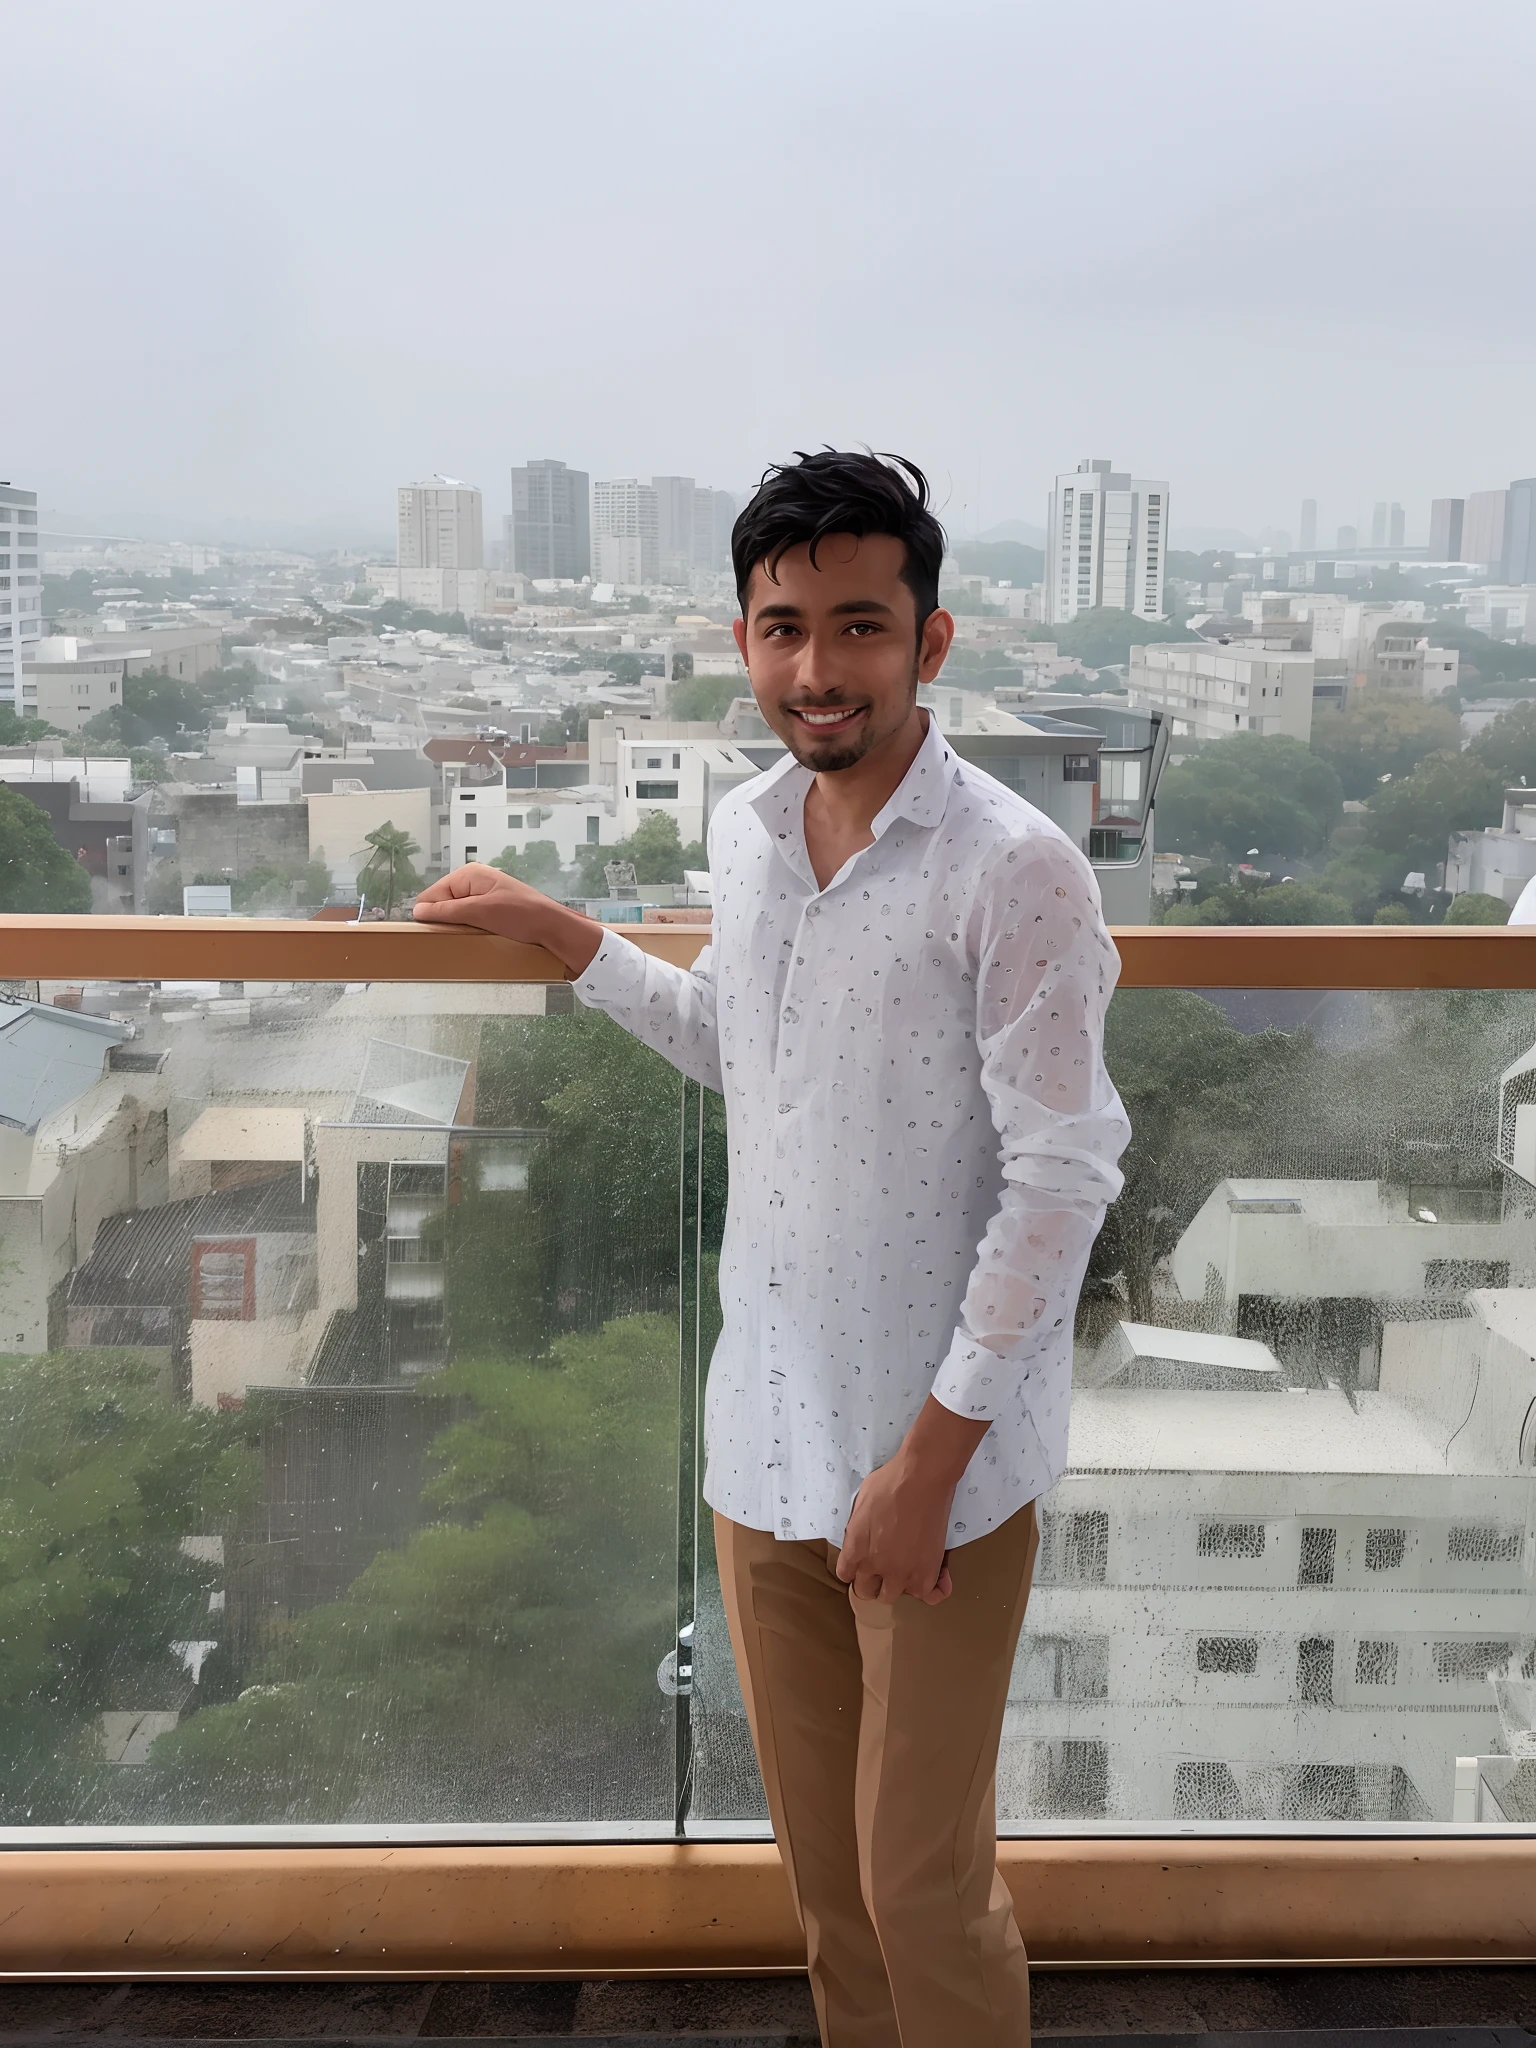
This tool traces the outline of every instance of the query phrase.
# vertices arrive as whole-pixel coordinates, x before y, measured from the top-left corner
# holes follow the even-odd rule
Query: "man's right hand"
[[[588,967],[602,941],[606,927],[494,867],[473,862],[442,877],[416,896],[413,915],[417,921],[479,928],[524,943],[542,946],[558,957],[573,975]]]

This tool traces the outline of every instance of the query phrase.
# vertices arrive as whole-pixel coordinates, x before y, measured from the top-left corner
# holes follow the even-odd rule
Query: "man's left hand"
[[[952,1591],[945,1541],[955,1489],[989,1424],[956,1416],[930,1396],[896,1455],[864,1480],[853,1505],[836,1567],[837,1576],[852,1587],[855,1597],[893,1603],[905,1593],[933,1606],[945,1600]]]

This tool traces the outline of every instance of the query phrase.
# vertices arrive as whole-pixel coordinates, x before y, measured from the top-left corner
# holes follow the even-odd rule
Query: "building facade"
[[[592,492],[592,572],[595,583],[637,587],[660,581],[658,494],[653,486],[632,478],[596,481]]]
[[[589,473],[571,469],[561,460],[542,459],[511,469],[512,511],[508,522],[509,544],[507,568],[531,579],[580,581],[592,573]]]
[[[1430,522],[1429,557],[1432,562],[1459,563],[1463,558],[1463,542],[1466,501],[1460,498],[1441,498],[1432,501]]]
[[[428,481],[402,485],[397,491],[397,552],[400,600],[433,611],[456,611],[467,594],[478,605],[473,586],[484,566],[482,497],[479,488],[440,476]],[[461,589],[462,572],[470,572],[470,590]]]
[[[1480,565],[1496,576],[1503,573],[1508,502],[1507,489],[1470,494],[1464,502],[1462,561]]]
[[[1134,708],[1161,711],[1170,722],[1173,738],[1218,739],[1240,731],[1286,735],[1308,742],[1313,708],[1314,658],[1309,654],[1263,649],[1249,652],[1237,644],[1190,642],[1131,647],[1128,678],[1129,701]]]
[[[19,697],[23,662],[31,657],[42,632],[40,555],[38,549],[37,493],[0,482],[0,702],[9,702],[21,713]]]
[[[1049,503],[1045,585],[1046,621],[1058,624],[1070,622],[1080,611],[1101,607],[1125,610],[1152,621],[1163,616],[1169,492],[1167,484],[1113,471],[1108,461],[1084,460],[1075,473],[1058,475]]]

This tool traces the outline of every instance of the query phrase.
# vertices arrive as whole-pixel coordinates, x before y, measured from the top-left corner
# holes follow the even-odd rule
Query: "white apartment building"
[[[632,479],[595,480],[592,487],[592,574],[595,583],[637,587],[656,583],[660,579],[658,494],[654,486]]]
[[[627,834],[618,829],[612,793],[595,785],[548,788],[510,788],[504,782],[453,791],[449,804],[443,855],[450,869],[470,861],[493,862],[509,849],[521,856],[533,842],[553,841],[563,866],[571,866],[585,846],[610,845]]]
[[[661,740],[643,732],[637,737],[617,741],[617,807],[620,837],[629,837],[645,813],[660,812],[673,818],[684,846],[703,839],[714,811],[727,792],[754,778],[762,769],[738,745],[722,737]]]
[[[22,671],[22,700],[18,708],[25,716],[38,717],[61,732],[78,733],[91,719],[123,704],[124,659],[92,658],[41,658],[24,660]]]
[[[1288,735],[1306,743],[1310,737],[1313,702],[1314,660],[1313,655],[1195,641],[1131,647],[1127,687],[1131,707],[1161,711],[1170,721],[1174,738],[1220,739],[1238,731]]]
[[[1492,638],[1529,643],[1536,639],[1536,584],[1490,585],[1464,591],[1467,626]]]
[[[482,496],[478,487],[438,475],[429,481],[404,484],[397,491],[398,596],[402,602],[437,612],[460,610],[467,598],[469,610],[481,607],[484,566]]]
[[[1057,476],[1049,501],[1045,581],[1045,620],[1058,625],[1072,621],[1080,611],[1102,606],[1129,611],[1152,621],[1163,617],[1169,493],[1166,482],[1140,479],[1114,471],[1108,461],[1084,460],[1075,472]]]
[[[1530,1476],[1520,1422],[1536,1393],[1536,1293],[1508,1290],[1470,1295],[1468,1318],[1388,1325],[1378,1390],[1300,1387],[1242,1392],[1105,1385],[1075,1390],[1067,1472],[1043,1502],[1042,1539],[1026,1631],[1010,1689],[999,1790],[1004,1818],[1088,1818],[1123,1823],[1449,1820],[1458,1758],[1495,1749],[1500,1725],[1488,1676],[1527,1665],[1536,1636],[1528,1568]]]
[[[19,488],[0,482],[0,702],[9,702],[22,714],[19,692],[23,664],[34,652],[42,633],[41,581],[36,493]]]
[[[1473,892],[1491,895],[1512,907],[1529,881],[1536,877],[1536,790],[1518,788],[1505,791],[1500,825],[1450,835],[1444,886],[1452,895]]]

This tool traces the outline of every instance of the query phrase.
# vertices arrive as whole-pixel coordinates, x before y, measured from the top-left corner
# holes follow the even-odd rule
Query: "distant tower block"
[[[1317,545],[1317,503],[1315,499],[1310,498],[1302,500],[1300,520],[1300,550],[1304,553],[1314,551]]]

